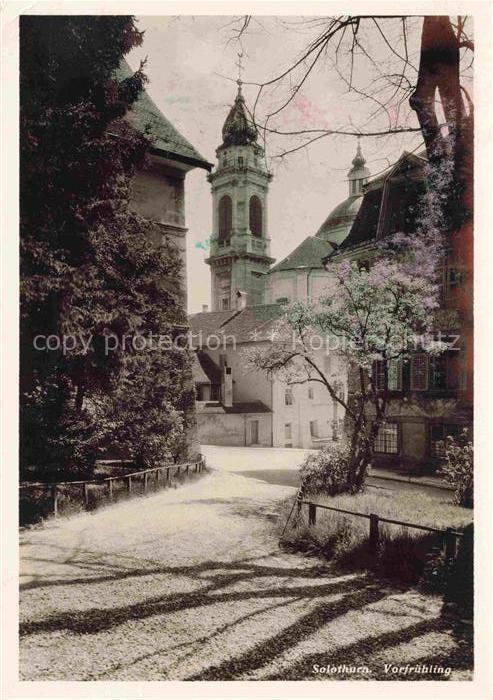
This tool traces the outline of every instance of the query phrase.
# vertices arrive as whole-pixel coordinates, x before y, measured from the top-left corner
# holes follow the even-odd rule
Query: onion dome
[[[241,91],[242,80],[237,80],[238,92],[234,104],[231,109],[222,128],[223,146],[225,147],[233,145],[246,145],[255,142],[258,135],[256,127],[248,116],[245,106],[245,101]]]
[[[370,171],[365,167],[366,161],[362,153],[360,143],[358,138],[357,152],[352,161],[352,167],[348,173],[349,187],[349,195],[361,194],[363,185],[367,181],[370,174]]]

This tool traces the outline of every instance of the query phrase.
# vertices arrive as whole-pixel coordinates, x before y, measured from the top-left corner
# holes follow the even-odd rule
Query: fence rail
[[[61,502],[68,500],[73,507],[83,506],[85,510],[90,510],[103,502],[113,502],[122,492],[117,486],[123,486],[123,494],[128,497],[135,493],[146,494],[151,490],[155,491],[172,485],[172,477],[187,477],[191,474],[199,474],[205,470],[205,460],[202,455],[199,460],[192,462],[166,465],[119,475],[98,478],[86,480],[55,482],[36,482],[19,484],[20,505],[20,519],[21,525],[49,515],[58,516]],[[35,496],[41,492],[41,498]]]
[[[298,512],[300,512],[303,505],[308,505],[308,523],[310,527],[316,525],[317,512],[317,508],[336,512],[347,515],[364,518],[369,520],[369,538],[370,548],[376,551],[378,548],[380,536],[379,525],[383,523],[391,524],[433,533],[440,535],[444,544],[445,552],[446,556],[452,558],[456,556],[457,552],[458,539],[464,536],[464,533],[453,528],[439,529],[415,523],[411,523],[382,517],[376,514],[370,514],[352,511],[322,504],[307,500],[301,497],[297,499]]]

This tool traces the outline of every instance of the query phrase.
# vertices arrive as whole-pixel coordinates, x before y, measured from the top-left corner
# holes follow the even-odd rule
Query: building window
[[[459,434],[460,430],[459,426],[455,425],[441,424],[432,424],[430,427],[430,455],[436,457],[442,457],[444,454],[445,441],[448,436],[455,437]]]
[[[290,440],[292,439],[292,428],[291,423],[288,423],[284,424],[284,433],[285,439]]]
[[[219,219],[219,241],[224,240],[230,236],[232,228],[232,200],[228,195],[224,195],[219,202],[219,209],[218,213]]]
[[[313,398],[314,400],[314,389],[311,387],[309,387],[308,390],[308,398],[312,400]]]
[[[285,391],[285,406],[289,406],[293,405],[293,393],[292,388],[288,387]]]
[[[310,434],[312,438],[317,438],[319,437],[318,430],[318,424],[316,420],[314,420],[309,422],[310,430]]]
[[[287,297],[281,297],[276,299],[276,303],[281,305],[285,304],[289,304],[289,298]]]
[[[412,356],[411,359],[411,368],[410,387],[412,391],[426,391],[428,388],[428,356],[424,353],[420,353]]]
[[[389,361],[388,378],[388,389],[391,391],[402,391],[402,361],[398,359],[392,359]]]
[[[376,360],[374,363],[374,383],[376,391],[384,391],[386,387],[385,368],[386,363],[385,360]]]
[[[222,310],[229,310],[230,308],[230,299],[226,297],[222,299]]]
[[[398,454],[399,450],[399,423],[385,422],[380,427],[374,443],[374,452],[389,454]]]
[[[249,205],[249,227],[252,234],[259,237],[262,235],[262,205],[260,200],[258,196],[254,195],[250,198]]]
[[[243,167],[244,163],[244,159],[241,155],[239,158],[238,156],[238,163],[239,167]]]

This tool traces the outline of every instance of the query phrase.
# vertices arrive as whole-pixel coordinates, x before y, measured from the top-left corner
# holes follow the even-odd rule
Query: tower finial
[[[239,51],[237,55],[238,57],[238,61],[234,64],[237,66],[238,70],[238,75],[237,82],[236,80],[239,90],[240,93],[241,91],[241,87],[243,83],[242,78],[243,65],[242,62],[243,55],[244,55],[242,50],[240,53]]]

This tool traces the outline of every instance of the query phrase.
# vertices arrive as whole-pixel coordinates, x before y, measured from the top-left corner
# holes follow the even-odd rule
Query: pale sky
[[[221,128],[235,96],[239,45],[232,38],[232,17],[197,16],[163,17],[139,17],[138,27],[145,32],[143,45],[129,54],[128,61],[136,69],[141,58],[147,57],[148,92],[165,115],[208,161],[215,163],[215,150],[221,142]],[[267,146],[268,165],[274,176],[269,192],[269,229],[272,257],[281,260],[308,235],[314,235],[331,210],[347,196],[347,174],[356,150],[356,138],[349,136],[330,136],[281,160],[273,156],[296,145],[290,137],[268,137]],[[372,119],[375,103],[349,94],[330,59],[321,59],[297,97],[277,118],[277,126],[286,130],[301,128],[341,128],[353,130],[369,121],[365,128],[386,128],[388,115]],[[291,64],[317,30],[313,17],[307,25],[302,17],[263,17],[252,21],[248,33],[243,38],[243,81],[257,83],[273,78]],[[204,260],[208,254],[202,247],[211,234],[212,201],[205,171],[196,169],[186,176],[186,209],[189,312],[200,311],[203,304],[210,304],[210,271]],[[414,150],[419,146],[420,136],[408,134],[362,139],[362,149],[372,174],[382,171],[405,150]],[[260,107],[260,115],[285,100],[289,84],[285,84],[270,93]],[[360,86],[378,78],[378,74],[360,60],[356,72]],[[419,18],[410,29],[409,52],[416,62],[419,43]],[[243,89],[248,107],[252,108],[258,88],[246,84]],[[385,48],[379,49],[383,67],[392,72],[392,57],[385,56]],[[418,125],[405,103],[403,109],[411,125]],[[398,27],[387,19],[389,32],[398,31]]]

